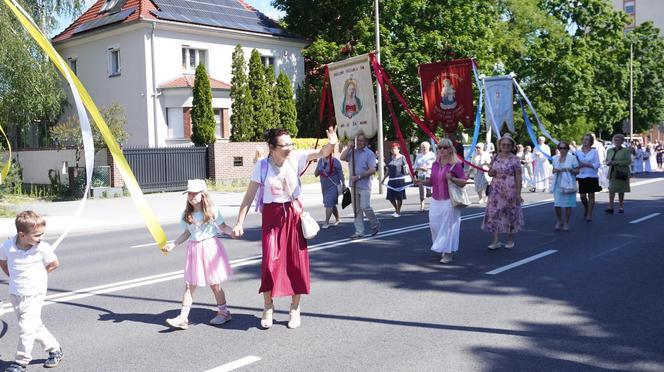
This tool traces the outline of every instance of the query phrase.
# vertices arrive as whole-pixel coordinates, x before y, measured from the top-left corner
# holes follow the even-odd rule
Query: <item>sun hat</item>
[[[193,180],[188,180],[187,185],[187,189],[182,193],[196,193],[204,191],[208,191],[207,186],[205,180],[199,179],[191,179]]]

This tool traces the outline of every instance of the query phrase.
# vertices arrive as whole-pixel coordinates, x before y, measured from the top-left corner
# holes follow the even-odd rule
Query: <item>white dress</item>
[[[551,156],[551,151],[548,145],[542,144],[535,148],[534,153],[534,173],[533,180],[535,188],[541,190],[549,190],[549,180],[551,176],[551,167],[548,161],[547,156]],[[538,150],[541,148],[542,151]]]

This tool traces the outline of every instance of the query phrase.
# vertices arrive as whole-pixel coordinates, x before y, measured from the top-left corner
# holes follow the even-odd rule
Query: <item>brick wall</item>
[[[249,179],[252,171],[257,161],[268,154],[268,145],[264,142],[218,142],[208,147],[208,178],[216,182],[238,179]],[[313,174],[316,167],[316,163],[312,163],[304,174]],[[338,149],[335,147],[335,155],[338,159],[339,154]],[[236,160],[241,161],[242,165],[235,165]],[[346,171],[348,167],[344,167]]]
[[[110,187],[124,187],[124,182],[116,162],[108,149],[107,150],[107,165],[110,166]]]

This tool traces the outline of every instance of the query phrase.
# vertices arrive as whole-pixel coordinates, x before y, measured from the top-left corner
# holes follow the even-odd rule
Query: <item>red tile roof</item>
[[[105,17],[110,15],[107,13],[99,14],[99,10],[107,0],[98,0],[86,11],[63,31],[52,39],[52,42],[57,43],[68,39],[72,37],[76,28],[86,22]],[[121,10],[125,10],[133,8],[138,9],[123,21],[117,23],[127,23],[142,19],[158,19],[149,11],[158,9],[151,0],[127,0],[125,4],[122,6]]]
[[[159,86],[160,89],[177,88],[193,88],[194,84],[194,75],[184,74],[184,75],[168,82],[164,83]],[[212,89],[220,89],[227,90],[231,88],[231,85],[215,79],[209,78],[210,85]]]

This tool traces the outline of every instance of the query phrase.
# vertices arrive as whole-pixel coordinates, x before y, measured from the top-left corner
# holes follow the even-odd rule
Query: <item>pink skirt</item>
[[[185,282],[190,285],[199,286],[209,286],[213,284],[219,284],[232,276],[232,270],[225,250],[221,242],[218,238],[214,237],[201,241],[189,241],[187,247],[184,275]]]
[[[261,282],[259,293],[271,291],[273,297],[289,296],[310,293],[309,262],[307,243],[303,236],[301,228],[299,215],[295,212],[290,203],[271,203],[263,205],[262,218],[262,249]]]

